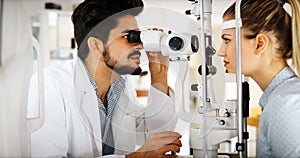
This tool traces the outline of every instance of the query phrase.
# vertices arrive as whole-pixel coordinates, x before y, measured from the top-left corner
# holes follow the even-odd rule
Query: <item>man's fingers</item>
[[[165,155],[162,157],[167,158],[176,158],[176,155]]]
[[[162,146],[165,145],[176,145],[180,147],[182,146],[181,142],[178,138],[172,137],[162,137],[164,138],[160,138],[160,143]]]
[[[171,137],[180,138],[183,136],[179,133],[170,131],[164,131],[166,132],[155,133],[154,135],[157,137],[162,137],[160,138],[165,137]]]
[[[172,139],[174,140],[170,143],[168,144],[172,145],[176,145],[180,147],[182,147],[182,144],[180,140],[178,139]]]
[[[159,55],[159,53],[162,53],[160,52],[146,52],[148,56],[155,57]]]
[[[180,147],[176,145],[169,145],[162,147],[159,149],[157,150],[161,153],[165,153],[170,151],[175,153],[179,153],[180,151]]]

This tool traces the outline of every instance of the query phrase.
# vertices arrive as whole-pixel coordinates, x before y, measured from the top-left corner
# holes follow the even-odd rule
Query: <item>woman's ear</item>
[[[104,51],[103,42],[97,38],[93,37],[89,37],[88,39],[88,43],[89,51],[92,53],[96,53],[98,54],[103,52]]]
[[[255,39],[255,53],[258,55],[263,53],[267,50],[270,43],[270,40],[268,36],[266,35],[268,34],[265,34],[261,33],[257,35]]]

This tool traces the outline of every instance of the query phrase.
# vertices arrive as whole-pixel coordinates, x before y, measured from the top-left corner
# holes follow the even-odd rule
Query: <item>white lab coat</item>
[[[31,153],[33,157],[52,157],[56,156],[63,157],[95,157],[102,156],[101,127],[97,100],[95,92],[89,80],[82,61],[78,58],[61,66],[49,68],[45,69],[45,121],[40,129],[31,134]],[[142,145],[146,138],[146,133],[170,130],[174,130],[177,119],[175,112],[174,102],[171,98],[151,86],[147,107],[143,107],[137,104],[134,100],[134,91],[128,82],[126,82],[126,88],[120,97],[118,105],[115,107],[112,119],[113,133],[115,145],[115,154],[111,157],[121,157],[136,150],[136,145]],[[29,92],[28,111],[34,110],[38,106],[36,82],[37,84],[37,77],[33,75]],[[126,76],[123,78],[128,81]]]

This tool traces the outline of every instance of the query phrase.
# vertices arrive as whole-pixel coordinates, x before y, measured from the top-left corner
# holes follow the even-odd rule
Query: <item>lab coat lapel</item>
[[[87,73],[85,69],[82,61],[78,58],[76,61],[74,73],[74,91],[76,104],[79,114],[81,114],[81,118],[88,133],[91,133],[93,138],[98,150],[98,154],[96,155],[102,155],[102,145],[100,119],[98,105],[96,95],[94,90],[88,78]]]
[[[113,115],[112,122],[117,125],[121,122],[124,116],[125,115],[126,115],[127,110],[129,102],[129,100],[127,96],[123,93],[122,93],[119,100],[117,105],[114,110]],[[114,131],[116,131],[115,129]]]
[[[114,110],[112,120],[112,125],[114,138],[115,144],[114,142],[115,148],[115,154],[124,154],[124,152],[127,153],[128,151],[132,151],[132,147],[131,147],[133,143],[135,144],[136,143],[131,141],[133,140],[128,140],[131,139],[129,135],[127,135],[125,136],[124,132],[130,127],[123,127],[127,125],[122,124],[125,122],[128,122],[127,114],[126,113],[128,106],[129,100],[127,96],[128,95],[121,94],[121,95],[117,105]],[[128,143],[123,143],[126,142]]]
[[[130,99],[131,94],[128,93],[134,93],[126,81],[126,87],[124,91],[121,95],[117,105],[114,110],[113,117],[112,122],[113,120],[113,129],[115,144],[115,154],[120,154],[129,153],[135,150],[136,140],[136,119],[143,116],[143,107],[140,107],[135,104],[131,98]],[[130,141],[127,140],[130,139]]]

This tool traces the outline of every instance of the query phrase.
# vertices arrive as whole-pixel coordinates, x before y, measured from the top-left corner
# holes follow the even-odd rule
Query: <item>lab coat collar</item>
[[[93,87],[90,83],[86,70],[86,68],[83,62],[80,58],[77,58],[75,62],[74,75],[74,85],[79,89],[86,92],[93,93],[95,92]]]

